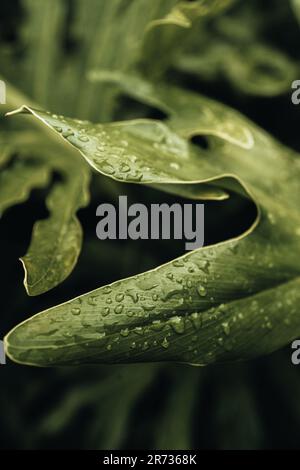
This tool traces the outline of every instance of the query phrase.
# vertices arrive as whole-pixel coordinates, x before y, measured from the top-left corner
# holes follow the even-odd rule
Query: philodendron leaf
[[[195,75],[210,83],[225,82],[229,83],[233,92],[244,93],[249,95],[266,96],[274,96],[289,92],[292,83],[299,75],[299,65],[296,59],[292,57],[285,51],[266,40],[266,31],[274,25],[274,19],[276,15],[276,8],[272,11],[262,4],[260,19],[257,15],[257,10],[255,2],[239,2],[236,8],[228,14],[219,15],[209,23],[201,23],[193,28],[192,36],[189,41],[184,43],[184,48],[177,53],[172,65],[182,72]]]
[[[254,128],[254,124],[249,122],[246,118],[222,104],[197,94],[162,83],[156,84],[147,80],[136,74],[128,74],[116,72],[109,70],[92,70],[89,74],[90,80],[97,82],[107,81],[114,84],[117,87],[125,94],[132,97],[141,102],[159,109],[168,115],[168,125],[177,132],[176,133],[185,138],[200,135],[218,137],[243,149],[252,149],[254,145],[253,134],[250,130],[250,126]]]
[[[227,81],[237,90],[250,95],[265,96],[274,96],[286,93],[290,90],[291,83],[298,75],[299,68],[297,63],[292,61],[289,57],[273,47],[254,42],[241,48],[231,44],[230,42],[224,44],[224,38],[220,38],[218,42],[212,44],[204,53],[200,55],[196,52],[192,54],[183,54],[176,59],[176,67],[182,72],[196,75],[207,80],[218,79],[221,73]]]
[[[194,183],[194,176],[224,188],[234,189],[252,196],[259,206],[260,221],[256,228],[235,239],[198,249],[148,272],[105,286],[45,311],[20,324],[8,334],[5,340],[7,354],[15,361],[40,366],[65,364],[141,362],[148,361],[178,361],[201,365],[220,361],[244,359],[271,352],[300,334],[300,323],[298,313],[300,302],[300,271],[299,260],[300,248],[299,187],[300,165],[298,155],[283,146],[238,113],[210,100],[176,89],[160,87],[157,91],[158,100],[169,110],[170,118],[164,129],[173,136],[170,140],[163,138],[147,163],[149,168],[139,181],[155,185],[155,173],[160,187],[179,182],[175,178],[169,182],[174,173],[162,174],[161,159],[168,163],[168,145],[174,145],[175,134],[179,140],[182,163],[180,174],[185,183]],[[92,149],[101,148],[99,170],[105,155],[109,155],[114,167],[123,162],[123,154],[112,137],[113,127],[119,140],[127,140],[126,153],[134,155],[134,164],[144,163],[149,147],[143,145],[138,120],[133,124],[134,132],[128,131],[132,124],[127,122],[101,127],[81,122],[81,133],[72,120],[61,118],[24,108],[61,134],[69,129],[69,143],[78,148],[90,163],[94,162]],[[211,146],[204,152],[189,143],[188,138],[197,134],[207,135]],[[145,141],[153,140],[153,131],[148,132]],[[188,181],[188,167],[192,173]]]
[[[27,254],[21,259],[25,270],[25,277],[24,284],[29,295],[37,295],[47,291],[59,284],[68,276],[75,266],[81,249],[82,239],[82,228],[76,216],[77,209],[85,206],[89,200],[88,190],[89,180],[89,171],[80,162],[76,163],[61,165],[56,162],[63,180],[55,183],[46,200],[46,204],[50,214],[47,219],[36,222],[33,230],[31,243]],[[62,158],[62,163],[66,161]]]
[[[25,272],[24,285],[29,295],[38,295],[51,289],[64,280],[74,268],[81,249],[82,239],[82,230],[76,215],[77,210],[86,205],[89,199],[88,191],[90,170],[81,158],[52,133],[45,134],[38,127],[30,131],[4,131],[0,137],[2,148],[0,156],[0,212],[4,212],[11,206],[26,201],[33,189],[48,187],[54,172],[60,176],[60,181],[56,179],[50,187],[45,203],[50,215],[45,219],[36,222],[33,228],[31,243],[27,254],[21,259]],[[9,85],[8,90],[8,104],[19,100],[20,96]]]
[[[72,18],[68,14],[70,5],[58,0],[22,0],[21,4],[25,14],[20,32],[21,47],[26,44],[26,53],[20,59],[20,68],[15,68],[15,62],[11,63],[11,72],[5,71],[25,91],[42,106],[66,111],[73,115],[79,115],[107,121],[112,114],[116,102],[117,90],[106,83],[102,90],[101,103],[95,99],[95,89],[100,85],[89,82],[86,77],[86,71],[93,68],[110,68],[124,71],[135,67],[142,58],[144,65],[152,62],[152,53],[157,47],[156,29],[160,29],[160,57],[169,65],[169,33],[175,25],[185,31],[180,40],[182,44],[196,18],[217,12],[231,3],[231,0],[198,0],[192,4],[188,1],[168,0],[135,0],[129,2],[125,0],[89,0],[72,2]],[[28,252],[22,259],[25,270],[25,286],[29,295],[38,295],[56,286],[70,274],[80,253],[82,234],[76,215],[77,210],[87,204],[88,196],[87,192],[90,169],[79,157],[67,151],[66,147],[56,148],[48,145],[48,139],[40,139],[38,143],[23,143],[19,136],[14,135],[8,144],[1,148],[0,165],[5,165],[16,149],[16,138],[19,142],[16,165],[10,166],[1,176],[3,184],[0,191],[0,211],[25,200],[33,189],[47,186],[54,172],[58,172],[63,181],[54,181],[46,201],[49,217],[35,224],[31,244]],[[226,191],[208,182],[203,188],[196,185],[180,185],[177,189],[174,184],[169,190],[199,198],[214,199],[223,199],[227,197]],[[23,102],[32,103],[29,99],[23,99],[20,92],[7,83],[7,110],[17,107]],[[75,38],[78,45],[70,55],[68,48],[60,48],[63,36],[66,43]],[[35,162],[23,159],[25,145],[33,154]],[[173,166],[164,178],[173,172],[172,179],[176,179],[177,163],[169,159]],[[178,11],[189,25],[178,24]],[[51,87],[58,75],[60,87]],[[151,63],[151,69],[159,69],[160,63]],[[20,171],[19,160],[24,167],[24,171]],[[112,48],[110,44],[118,44],[118,48]],[[138,178],[138,174],[133,172],[132,178]],[[144,50],[150,47],[148,55]],[[15,178],[11,184],[9,177]],[[123,165],[125,175],[127,166]]]
[[[87,0],[77,0],[72,2],[72,16],[69,15],[70,4],[59,0],[22,0],[22,6],[25,14],[22,22],[21,37],[26,47],[26,52],[20,61],[22,68],[22,88],[42,106],[68,113],[103,121],[111,118],[116,102],[116,94],[107,83],[96,100],[95,85],[86,81],[86,70],[97,67],[124,71],[132,68],[140,62],[154,73],[158,73],[161,67],[166,68],[179,47],[183,45],[192,30],[193,21],[199,17],[217,13],[232,3],[232,0],[197,0],[193,2],[185,0]],[[74,48],[71,55],[67,49],[62,47],[60,38],[76,41],[79,47]],[[59,87],[52,87],[59,75]],[[119,47],[110,47],[115,43]]]
[[[36,127],[29,130],[18,130],[2,132],[0,136],[1,149],[0,158],[0,212],[4,211],[16,204],[24,201],[29,197],[31,190],[48,186],[55,172],[60,177],[55,179],[50,187],[45,203],[50,215],[46,219],[38,221],[34,224],[30,246],[26,255],[21,259],[25,271],[24,284],[29,295],[37,295],[45,292],[53,288],[63,281],[73,270],[81,250],[82,240],[82,230],[75,213],[87,204],[89,199],[89,190],[90,170],[75,151],[59,139],[45,127],[36,122]],[[20,102],[27,99],[23,94],[8,83],[7,88],[7,106],[9,110]]]
[[[47,141],[44,136],[36,135],[34,140],[27,142],[25,133],[23,142],[20,137],[7,152],[3,153],[2,164],[7,166],[0,167],[0,213],[5,212],[9,207],[26,201],[33,189],[45,188],[50,182],[52,176],[56,171],[62,179],[54,182],[46,199],[46,205],[50,215],[46,219],[36,222],[33,228],[31,243],[26,255],[21,258],[25,272],[24,285],[29,295],[38,295],[51,289],[63,281],[73,269],[80,253],[82,241],[82,230],[76,215],[77,210],[87,204],[89,199],[88,189],[90,171],[86,164],[76,155],[72,155],[71,149],[58,145],[54,145]],[[10,161],[16,151],[17,158]]]
[[[148,23],[145,33],[143,44],[143,53],[138,65],[144,70],[147,76],[160,75],[168,68],[190,37],[196,31],[193,26],[197,24],[199,19],[216,15],[234,3],[234,0],[197,0],[192,2],[184,0],[180,0],[174,4],[173,8],[169,9],[165,15],[154,19]],[[160,50],[159,56],[157,53],[157,47],[158,43]]]

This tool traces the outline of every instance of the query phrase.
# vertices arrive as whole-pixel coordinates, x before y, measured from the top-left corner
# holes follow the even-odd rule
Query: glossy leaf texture
[[[7,352],[15,361],[35,365],[70,365],[84,363],[112,363],[174,361],[202,365],[230,360],[241,360],[268,353],[282,346],[299,334],[299,252],[299,157],[241,115],[223,105],[176,88],[150,85],[146,94],[137,87],[133,87],[140,100],[152,100],[152,91],[157,103],[170,117],[162,127],[169,138],[164,138],[145,164],[149,143],[156,143],[157,122],[146,121],[140,121],[101,125],[82,123],[25,107],[21,111],[29,112],[52,128],[77,149],[93,167],[111,177],[119,178],[118,166],[128,162],[124,156],[124,143],[117,146],[112,138],[112,128],[118,128],[118,142],[127,141],[126,152],[134,156],[134,167],[147,165],[146,177],[138,179],[139,183],[155,184],[155,174],[160,188],[171,185],[171,172],[167,176],[161,172],[161,159],[168,160],[176,135],[180,144],[180,158],[185,157],[186,165],[182,162],[181,175],[185,183],[193,184],[208,180],[220,188],[238,191],[254,200],[258,206],[258,219],[242,237],[197,250],[148,272],[107,285],[36,315],[13,329],[5,339]],[[189,139],[198,133],[207,136],[210,144],[205,153],[191,145]],[[110,154],[116,173],[105,173],[101,164],[106,154]],[[96,147],[105,146],[105,154],[99,156],[99,162],[95,161]],[[174,179],[175,189],[180,180]],[[193,178],[188,179],[189,170]]]
[[[143,57],[143,64],[150,63],[153,69],[152,55],[155,51],[157,42],[156,29],[161,40],[160,56],[168,65],[169,49],[176,37],[180,36],[181,45],[187,39],[197,18],[215,15],[232,3],[227,0],[202,1],[192,2],[172,0],[152,0],[150,8],[148,0],[134,1],[128,6],[127,0],[90,0],[73,2],[72,17],[68,17],[70,5],[60,0],[23,0],[24,19],[20,33],[21,48],[26,49],[26,54],[21,55],[18,71],[14,65],[15,52],[14,48],[2,59],[9,62],[6,67],[7,77],[3,77],[6,83],[8,78],[19,85],[24,94],[7,83],[8,91],[6,110],[11,110],[25,102],[34,106],[44,106],[61,111],[62,102],[64,112],[106,121],[113,115],[118,95],[117,88],[106,82],[100,91],[98,85],[87,80],[86,71],[96,67],[108,68],[118,71],[133,68]],[[35,224],[29,250],[22,260],[25,271],[25,286],[29,295],[41,294],[55,287],[68,277],[76,264],[82,245],[82,230],[76,215],[77,210],[88,205],[90,170],[70,147],[62,146],[59,140],[49,140],[49,134],[41,134],[38,128],[27,130],[19,135],[17,131],[4,134],[0,160],[1,170],[0,208],[1,212],[28,199],[33,189],[48,188],[49,192],[45,203],[50,217]],[[200,197],[215,199],[227,197],[226,192],[209,184],[203,189],[194,184],[192,191]],[[79,45],[71,56],[61,44],[62,40]],[[157,123],[158,133],[164,133],[163,126]],[[59,175],[60,181],[51,182],[54,174]],[[164,179],[175,170],[171,166]],[[138,178],[138,172],[131,175],[133,180]],[[114,43],[118,43],[118,48],[109,47]],[[110,163],[105,168],[110,172]],[[185,21],[178,22],[178,16]],[[14,155],[11,165],[8,161]],[[95,100],[96,92],[100,100]],[[172,173],[170,179],[177,178]],[[124,172],[128,166],[124,163]]]
[[[0,137],[2,149],[0,160],[0,210],[2,214],[15,205],[25,202],[30,196],[33,190],[43,188],[47,193],[45,202],[48,212],[48,216],[34,224],[30,246],[25,256],[21,259],[25,272],[24,284],[29,295],[35,295],[43,293],[51,289],[63,281],[72,271],[76,263],[81,250],[82,240],[82,230],[76,215],[77,211],[88,204],[89,198],[88,190],[90,177],[90,170],[72,149],[37,126],[31,129],[25,128],[17,131],[12,127],[3,132]],[[16,94],[12,88],[8,86],[8,107],[20,99],[27,99]],[[54,175],[58,176],[55,180]]]

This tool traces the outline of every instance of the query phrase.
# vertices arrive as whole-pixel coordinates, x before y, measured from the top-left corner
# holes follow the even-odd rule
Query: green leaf
[[[291,84],[298,76],[299,66],[283,53],[273,47],[258,43],[243,47],[242,50],[220,40],[220,42],[213,45],[208,48],[203,55],[186,53],[177,58],[176,66],[180,71],[196,75],[207,80],[217,79],[222,74],[236,92],[239,91],[249,95],[264,96],[274,96],[286,93],[290,90]]]
[[[28,253],[21,259],[25,272],[24,284],[29,295],[38,295],[53,288],[64,280],[72,271],[76,263],[81,250],[82,240],[82,230],[76,215],[77,211],[88,204],[89,200],[88,190],[90,177],[90,170],[81,158],[51,132],[46,132],[47,128],[37,125],[30,129],[16,131],[9,129],[0,136],[2,143],[2,153],[0,157],[0,211],[3,212],[13,205],[26,201],[33,189],[42,188],[49,188],[46,204],[49,214],[48,218],[36,222],[33,228],[32,238]],[[8,84],[8,107],[26,98]],[[50,184],[51,179],[55,172],[61,179]]]
[[[102,67],[123,70],[131,68],[142,57],[145,61],[145,43],[152,47],[156,44],[156,39],[150,37],[161,23],[165,23],[162,34],[165,35],[170,27],[177,22],[177,12],[181,12],[190,23],[198,16],[204,16],[221,10],[229,1],[217,0],[210,5],[205,1],[198,1],[194,3],[156,0],[151,3],[151,8],[146,0],[132,2],[129,6],[125,0],[104,0],[100,2],[93,0],[75,2],[72,19],[68,34],[81,44],[73,59],[67,57],[56,38],[63,36],[67,14],[67,6],[59,0],[47,0],[42,4],[37,0],[22,0],[25,16],[21,32],[21,42],[26,45],[27,53],[20,59],[23,72],[21,85],[38,103],[60,109],[61,104],[73,114],[80,110],[81,116],[94,114],[105,120],[112,113],[117,95],[115,88],[105,83],[102,93],[101,107],[95,102],[95,85],[86,80],[86,70],[96,67]],[[28,147],[34,151],[35,168],[44,167],[41,171],[35,169],[28,179],[24,171],[22,184],[19,177],[12,185],[6,174],[6,186],[2,187],[3,209],[18,202],[25,201],[33,188],[47,185],[53,171],[58,171],[63,177],[63,183],[55,183],[45,203],[50,212],[49,218],[36,224],[33,231],[33,237],[28,253],[22,259],[25,270],[25,286],[29,295],[36,295],[47,291],[63,281],[72,270],[79,255],[82,235],[80,226],[75,216],[77,210],[87,204],[88,169],[79,163],[74,167],[65,148],[60,150],[60,158],[54,158],[48,150],[49,144],[33,142]],[[195,197],[201,197],[209,199],[221,199],[227,197],[227,192],[209,184],[203,189],[194,184],[192,189],[184,187],[183,194],[188,194],[192,191]],[[8,84],[8,107],[16,106],[22,98],[22,94]],[[63,209],[58,203],[61,194],[67,195]],[[170,180],[176,179],[174,167],[166,173],[165,180],[173,170]],[[161,57],[168,57],[168,51],[161,46]],[[59,72],[60,87],[53,87]],[[6,151],[3,147],[1,161],[6,162]],[[120,45],[117,49],[112,49],[109,45],[116,42]],[[23,153],[22,142],[18,136],[19,143],[18,148]],[[81,92],[77,100],[73,100],[79,88]],[[140,177],[136,171],[131,179]],[[12,153],[16,146],[14,138]],[[171,192],[175,189],[174,185],[169,188]],[[181,192],[181,186],[176,191]]]
[[[101,92],[101,106],[95,101],[95,89],[100,87],[86,80],[86,70],[97,67],[125,70],[132,68],[143,56],[143,61],[151,61],[151,57],[146,58],[144,48],[156,45],[156,38],[151,38],[161,21],[165,23],[160,34],[168,35],[168,31],[176,21],[178,10],[192,24],[194,18],[217,12],[230,2],[226,0],[217,0],[210,4],[205,0],[192,3],[173,0],[153,0],[150,8],[148,0],[135,1],[128,4],[127,0],[75,1],[71,22],[68,16],[68,7],[59,0],[47,0],[42,4],[37,0],[23,0],[24,16],[20,35],[21,47],[26,48],[26,53],[20,59],[21,80],[12,72],[12,76],[29,95],[40,104],[55,109],[69,110],[71,114],[95,116],[106,120],[112,114],[118,93],[111,85],[105,84]],[[55,170],[63,177],[63,183],[54,183],[46,202],[50,215],[48,219],[36,223],[28,253],[22,259],[25,270],[25,286],[29,295],[38,295],[56,286],[68,276],[76,263],[80,251],[82,235],[80,226],[75,216],[77,210],[87,204],[88,170],[78,158],[74,159],[65,147],[57,149],[38,137],[29,143],[13,133],[10,142],[10,156],[17,146],[20,155],[24,153],[24,146],[34,153],[34,172],[28,162],[23,175],[17,175],[14,184],[10,183],[14,177],[13,173],[6,174],[1,196],[3,200],[2,209],[27,199],[32,189],[46,186]],[[195,184],[190,187],[173,185],[168,190],[209,199],[222,199],[227,197],[227,192],[208,183],[204,189]],[[23,98],[19,90],[8,84],[8,109],[23,102],[33,103],[29,98]],[[71,58],[65,52],[57,38],[62,39],[64,34],[80,44]],[[163,179],[176,180],[176,160]],[[9,156],[3,146],[0,163],[4,165]],[[168,58],[168,51],[161,45],[161,57]],[[118,49],[109,47],[114,43],[119,43]],[[138,173],[134,172],[131,179],[138,179]],[[57,202],[63,199],[66,203],[63,207]],[[59,87],[54,85],[59,75]],[[52,157],[59,152],[59,158]],[[31,178],[26,178],[28,170]],[[77,97],[79,88],[82,92]]]
[[[199,199],[223,199],[228,197],[227,192],[214,185],[215,171],[208,162],[201,170],[199,166],[199,156],[194,148],[184,139],[172,131],[162,122],[144,119],[117,123],[95,125],[88,122],[66,118],[62,119],[55,115],[24,106],[11,115],[17,113],[30,113],[54,130],[67,142],[80,151],[89,164],[101,173],[121,182],[142,183],[163,188],[167,191],[178,193]],[[206,179],[203,190],[199,184],[200,179]],[[161,159],[157,159],[157,155],[161,155]],[[206,156],[204,150],[201,156]]]
[[[43,187],[49,182],[49,170],[46,165],[22,161],[18,161],[10,168],[2,170],[0,174],[0,212],[3,213],[8,208],[16,204],[26,201],[32,189]]]
[[[82,229],[76,215],[78,209],[87,205],[89,198],[87,190],[89,182],[89,172],[82,166],[78,165],[78,168],[73,166],[69,173],[65,167],[66,172],[62,174],[65,180],[61,183],[56,183],[48,196],[46,203],[50,215],[47,219],[36,222],[33,230],[31,243],[27,254],[21,259],[25,270],[25,277],[24,284],[29,295],[38,295],[51,289],[63,281],[73,269],[76,264],[81,249],[82,241]]]
[[[266,40],[266,31],[272,29],[277,20],[276,15],[280,16],[286,13],[286,6],[277,5],[272,12],[267,5],[261,5],[260,16],[257,15],[257,6],[255,2],[239,2],[229,15],[219,15],[209,22],[202,23],[194,28],[191,37],[175,57],[173,66],[181,72],[191,74],[216,86],[222,81],[229,84],[231,93],[271,97],[289,92],[292,81],[298,78],[300,64],[273,40],[271,45]]]
[[[137,74],[128,74],[110,71],[99,71],[95,70],[90,72],[89,77],[93,81],[108,81],[112,83],[121,90],[124,94],[134,98],[141,102],[159,109],[168,115],[168,125],[184,138],[189,138],[196,135],[203,135],[207,136],[218,137],[243,149],[252,149],[254,145],[253,136],[250,130],[250,126],[254,129],[254,124],[249,121],[244,117],[222,104],[200,95],[172,86],[161,83],[156,83],[148,81]],[[204,151],[203,155],[208,155]]]
[[[27,254],[21,259],[25,272],[24,284],[29,295],[37,295],[53,288],[65,279],[74,268],[81,249],[82,239],[82,230],[76,215],[78,209],[87,205],[89,199],[88,190],[90,173],[88,167],[75,154],[75,160],[72,152],[64,151],[62,158],[55,153],[63,149],[48,144],[37,138],[34,143],[43,147],[39,152],[30,145],[31,153],[25,143],[18,157],[11,165],[0,172],[0,211],[3,212],[13,205],[26,201],[32,189],[47,187],[54,171],[58,172],[63,180],[54,182],[46,201],[46,205],[49,211],[49,217],[34,224],[31,243]]]
[[[129,2],[125,0],[75,0],[72,4],[72,16],[68,4],[59,0],[22,0],[24,15],[21,31],[21,45],[26,48],[26,53],[20,58],[20,68],[22,72],[22,81],[15,72],[14,60],[12,56],[12,71],[8,78],[12,78],[30,96],[41,106],[62,112],[103,121],[112,118],[116,104],[117,93],[107,84],[103,85],[95,100],[96,87],[86,79],[86,71],[93,68],[101,68],[122,71],[135,68],[138,64],[157,73],[170,65],[171,59],[191,34],[193,23],[197,18],[217,14],[233,2],[230,0],[199,0],[195,2],[171,0],[134,0]],[[72,55],[61,45],[66,39],[75,45]],[[160,42],[160,58],[158,61],[156,51],[158,38]],[[110,46],[118,43],[118,47]],[[59,86],[55,86],[59,78]]]
[[[138,64],[146,76],[161,76],[172,65],[179,53],[190,40],[191,36],[195,35],[195,30],[200,22],[216,15],[223,11],[233,4],[235,0],[197,0],[192,2],[188,1],[178,1],[173,8],[168,11],[166,15],[153,20],[148,23],[145,33],[141,58]],[[158,44],[160,52],[158,57],[157,50]]]
[[[156,168],[158,184],[164,188],[160,159],[167,159],[176,129],[181,148],[184,141],[189,148],[186,160],[188,169],[196,155],[198,164],[192,167],[193,175],[202,175],[205,183],[209,177],[218,186],[246,194],[258,203],[260,220],[254,231],[257,220],[248,231],[235,239],[197,250],[148,272],[105,286],[45,311],[24,322],[11,331],[5,339],[7,354],[16,361],[33,365],[175,361],[202,365],[221,361],[245,359],[270,352],[282,346],[299,334],[300,268],[298,260],[300,252],[299,189],[300,158],[239,114],[221,104],[175,88],[153,86],[156,96],[171,116],[165,128],[173,137],[169,142],[167,138],[149,164],[144,182],[153,183]],[[116,151],[120,164],[123,157],[116,148],[116,141],[110,141],[110,125],[101,128],[87,123],[82,123],[84,131],[80,134],[72,121],[26,108],[22,111],[29,111],[52,127],[70,128],[69,143],[78,148],[89,162],[93,160],[93,149],[104,144],[111,161]],[[127,141],[126,152],[135,153],[137,166],[147,155],[148,147],[143,146],[138,121],[132,137],[128,136],[128,122],[113,124],[118,130],[118,141],[123,140],[124,125]],[[208,135],[211,143],[207,153],[190,146],[188,138],[198,134]],[[86,136],[87,141],[81,147],[79,136]]]

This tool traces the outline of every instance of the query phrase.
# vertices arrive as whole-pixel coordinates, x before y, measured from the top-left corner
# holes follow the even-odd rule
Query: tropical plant
[[[63,436],[63,446],[70,445],[81,416],[85,420],[86,436],[76,446],[109,448],[128,447],[188,448],[194,446],[256,448],[270,443],[268,411],[260,414],[256,406],[257,384],[266,380],[262,371],[266,369],[281,391],[281,400],[299,380],[291,369],[289,356],[281,353],[244,364],[222,365],[269,354],[285,346],[300,334],[298,315],[300,292],[299,144],[292,129],[299,112],[290,105],[291,84],[299,72],[299,63],[292,47],[299,34],[296,21],[300,2],[291,2],[292,8],[280,1],[265,2],[263,10],[259,1],[207,0],[43,0],[7,1],[1,51],[2,79],[6,84],[7,100],[1,120],[0,187],[0,210],[4,229],[3,245],[12,249],[4,258],[3,305],[9,327],[20,321],[5,337],[6,355],[16,363],[39,366],[81,366],[38,370],[16,366],[7,373],[6,393],[14,387],[15,374],[20,372],[26,387],[18,406],[17,421],[9,426],[19,447],[60,446],[57,436]],[[205,247],[185,254],[175,243],[98,242],[95,235],[95,208],[98,203],[126,193],[133,200],[202,200],[206,206],[206,238]],[[217,404],[207,436],[193,415],[200,417],[210,390]],[[15,285],[19,272],[11,258],[22,255],[27,297]],[[24,438],[28,410],[33,409],[36,398],[45,407]],[[289,110],[288,123],[277,123],[270,109],[272,99],[277,113]],[[284,29],[288,24],[291,34],[282,44],[273,38],[274,31]],[[17,237],[20,226],[27,229],[27,238],[34,223],[30,243]],[[64,391],[58,403],[46,396],[60,387]],[[222,363],[220,367],[202,369],[190,367]],[[165,399],[158,405],[154,404],[162,387]],[[283,371],[285,387],[278,379],[277,365]],[[229,438],[224,429],[228,422],[233,424]],[[252,378],[257,363],[258,383]],[[151,404],[147,412],[142,406],[145,401]],[[3,402],[13,406],[6,394]],[[242,411],[241,419],[236,413],[237,405]],[[280,434],[280,444],[288,445]],[[27,312],[42,312],[30,317]]]

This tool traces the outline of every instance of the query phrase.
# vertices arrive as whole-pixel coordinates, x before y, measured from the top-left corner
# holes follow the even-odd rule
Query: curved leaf
[[[52,289],[66,278],[73,269],[80,253],[82,241],[82,230],[76,215],[76,211],[88,204],[89,196],[88,189],[90,177],[90,170],[81,158],[51,132],[45,133],[46,127],[36,126],[34,130],[10,131],[4,132],[1,138],[3,140],[2,153],[0,157],[0,213],[4,211],[15,204],[23,202],[28,199],[31,191],[38,188],[48,188],[54,173],[59,175],[60,180],[56,179],[50,187],[46,201],[49,217],[34,224],[31,243],[27,254],[21,259],[25,272],[24,284],[29,295],[37,295]],[[25,97],[8,85],[8,106]]]
[[[232,176],[214,181],[221,186],[232,188],[232,182],[237,181],[258,201],[261,213],[260,223],[252,233],[209,247],[202,248],[148,272],[105,286],[41,313],[24,322],[11,331],[5,339],[7,353],[16,361],[36,365],[157,361],[177,361],[204,365],[212,362],[247,358],[273,351],[299,334],[300,326],[297,314],[300,295],[299,261],[299,178],[300,166],[298,157],[240,115],[222,105],[192,94],[170,88],[163,93],[158,89],[159,99],[171,109],[170,125],[185,137],[200,133],[209,134],[213,144],[206,154],[195,149],[188,153],[187,166],[197,155],[199,176],[214,178],[212,173]],[[71,145],[75,145],[88,160],[93,159],[93,153],[78,144],[79,136],[73,127],[73,120],[60,119],[60,126],[72,129]],[[92,146],[101,145],[103,136],[98,130],[91,132],[92,125],[83,122],[84,134]],[[137,152],[140,135],[128,138],[128,149],[135,148],[137,158],[145,158],[147,148],[142,147],[144,153]],[[53,127],[59,124],[54,116],[31,110],[34,115]],[[155,168],[160,165],[159,159],[166,154],[158,152],[149,170],[151,177],[144,182],[152,182]],[[115,145],[106,140],[106,153],[116,153]],[[129,123],[117,123],[121,134]],[[187,138],[179,137],[189,146]],[[261,174],[268,174],[268,179],[262,178]],[[158,182],[163,182],[159,173]]]
[[[86,168],[81,168],[81,171],[72,171],[63,173],[65,180],[61,183],[56,183],[50,193],[46,201],[47,208],[49,209],[50,215],[47,219],[36,222],[33,230],[31,243],[27,254],[21,259],[24,267],[25,273],[24,284],[29,295],[37,295],[47,291],[54,287],[63,281],[73,269],[77,261],[80,252],[82,241],[82,229],[76,215],[78,209],[87,205],[89,198],[87,191],[89,180],[89,174]],[[65,204],[60,204],[63,199]]]

